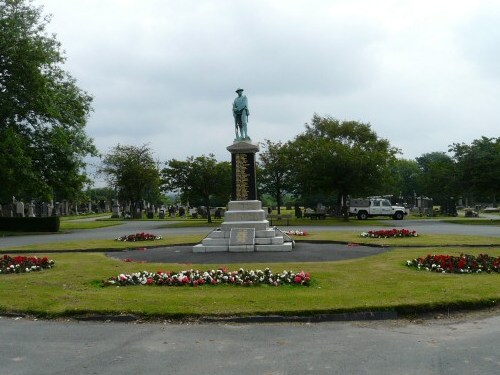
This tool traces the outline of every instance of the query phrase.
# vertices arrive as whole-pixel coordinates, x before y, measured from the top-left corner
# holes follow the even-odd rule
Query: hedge
[[[57,216],[52,216],[50,217],[32,217],[34,218],[26,217],[0,217],[0,231],[11,231],[34,232],[58,232],[60,227],[60,218]]]

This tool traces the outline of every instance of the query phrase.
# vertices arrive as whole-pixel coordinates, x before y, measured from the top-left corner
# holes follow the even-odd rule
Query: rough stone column
[[[227,147],[227,150],[231,152],[232,168],[232,196],[231,200],[234,201],[257,200],[257,198],[255,164],[255,156],[259,149],[258,144],[245,141],[237,141],[232,145]]]

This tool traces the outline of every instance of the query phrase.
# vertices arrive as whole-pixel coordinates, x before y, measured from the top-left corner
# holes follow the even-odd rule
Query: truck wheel
[[[398,220],[402,220],[404,216],[402,212],[401,211],[397,211],[393,216],[393,219]]]
[[[367,213],[365,211],[362,211],[358,212],[357,216],[358,220],[366,220],[368,217]]]

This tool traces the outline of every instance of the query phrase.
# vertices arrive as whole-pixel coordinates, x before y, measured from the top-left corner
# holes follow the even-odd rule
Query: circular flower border
[[[306,231],[296,230],[287,230],[283,231],[284,234],[298,236],[307,236],[307,232]]]
[[[466,254],[461,254],[460,256],[440,255],[433,255],[429,254],[424,258],[418,258],[411,260],[407,260],[406,265],[420,270],[431,271],[441,273],[484,273],[500,273],[500,257],[492,257],[486,254],[481,254],[477,256]]]
[[[55,264],[54,260],[50,260],[46,257],[39,258],[35,256],[16,256],[12,257],[9,255],[4,255],[0,257],[0,274],[23,273],[27,273],[39,271],[52,268]]]
[[[399,229],[396,228],[388,230],[382,230],[363,232],[360,235],[361,237],[366,238],[386,238],[417,237],[418,235],[415,230],[403,229]]]
[[[143,232],[139,233],[122,236],[114,239],[117,241],[131,242],[144,241],[151,241],[158,240],[162,239],[162,237],[157,235]]]
[[[282,273],[273,274],[269,268],[263,270],[246,270],[241,268],[237,271],[229,271],[223,267],[216,270],[199,271],[191,269],[178,272],[168,272],[158,271],[154,273],[143,271],[130,274],[121,274],[102,281],[102,286],[121,286],[144,285],[173,286],[191,286],[195,287],[203,285],[224,285],[253,286],[265,284],[273,286],[288,285],[309,286],[311,281],[310,274],[304,271],[298,272],[284,270]]]

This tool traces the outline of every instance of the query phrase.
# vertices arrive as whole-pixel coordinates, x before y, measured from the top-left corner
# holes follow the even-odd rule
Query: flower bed
[[[39,271],[43,269],[49,269],[54,266],[55,262],[45,257],[41,258],[35,257],[18,256],[12,257],[8,255],[3,255],[0,259],[0,274],[17,273],[23,273]]]
[[[230,272],[223,268],[215,270],[202,271],[194,270],[186,270],[178,272],[167,272],[159,271],[152,273],[145,271],[129,274],[121,274],[103,281],[102,285],[107,286],[151,285],[168,286],[189,286],[212,285],[230,285],[251,286],[265,284],[274,286],[287,285],[294,285],[309,286],[311,278],[309,274],[302,271],[297,273],[293,271],[284,271],[275,275],[268,267],[264,271],[258,270],[246,270],[241,268],[237,271]]]
[[[307,232],[306,231],[294,230],[289,230],[287,231],[283,231],[284,234],[298,236],[306,236],[307,234]]]
[[[142,233],[131,234],[116,238],[115,240],[120,241],[134,242],[139,241],[151,241],[158,240],[162,239],[162,237],[147,233],[141,232]]]
[[[500,274],[500,257],[491,257],[486,254],[481,254],[476,257],[472,255],[462,254],[460,256],[438,255],[428,255],[424,258],[419,258],[412,260],[407,260],[407,266],[416,268],[422,270],[444,273],[480,273],[484,272],[489,273],[495,272]]]
[[[381,230],[364,232],[360,234],[361,237],[368,238],[387,238],[408,237],[417,237],[417,233],[415,230],[411,231],[407,229],[399,229],[393,228],[395,229],[385,230]]]

